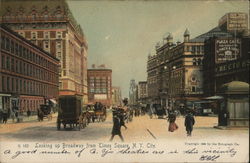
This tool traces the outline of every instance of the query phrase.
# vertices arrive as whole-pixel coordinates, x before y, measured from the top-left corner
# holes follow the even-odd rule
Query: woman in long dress
[[[178,125],[175,123],[176,117],[176,116],[173,112],[169,114],[168,119],[169,124],[168,131],[173,132],[178,129]]]

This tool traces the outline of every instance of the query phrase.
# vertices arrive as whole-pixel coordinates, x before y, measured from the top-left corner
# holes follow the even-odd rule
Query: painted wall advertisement
[[[215,44],[215,62],[217,63],[221,63],[229,61],[235,60],[240,57],[241,53],[241,40],[238,38],[224,38],[220,39],[216,39]]]

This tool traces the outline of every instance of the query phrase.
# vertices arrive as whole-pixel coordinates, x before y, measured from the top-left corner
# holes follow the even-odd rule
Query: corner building
[[[25,38],[48,52],[52,56],[57,58],[60,60],[59,77],[59,95],[81,95],[86,103],[87,101],[87,52],[88,46],[85,37],[81,28],[77,23],[72,14],[65,0],[41,1],[43,0],[27,0],[23,1],[13,0],[3,0],[1,4],[0,16],[1,23],[3,23],[16,32]]]
[[[52,56],[47,52],[28,41],[5,26],[1,25],[0,28],[1,37],[0,52],[0,109],[5,110],[9,113],[16,109],[20,112],[26,112],[28,109],[32,112],[36,112],[40,105],[40,104],[44,104],[46,99],[54,99],[58,98],[58,80],[59,76],[58,73],[59,61],[56,57]]]

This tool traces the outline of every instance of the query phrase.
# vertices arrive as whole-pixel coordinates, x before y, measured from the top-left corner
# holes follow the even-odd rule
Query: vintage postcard
[[[250,30],[249,19],[250,5],[248,0],[0,0],[0,163],[41,162],[61,162],[188,162],[249,162],[249,76],[250,54]]]

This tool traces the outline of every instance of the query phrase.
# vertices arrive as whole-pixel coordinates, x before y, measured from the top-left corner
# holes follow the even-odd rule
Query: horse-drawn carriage
[[[46,105],[44,104],[39,106],[41,107],[38,109],[38,115],[37,113],[38,117],[38,121],[43,121],[44,118],[47,118],[48,120],[52,120],[52,114],[50,105]]]
[[[82,102],[81,97],[75,96],[60,96],[59,99],[59,108],[57,122],[57,129],[59,130],[61,129],[61,125],[62,123],[65,129],[67,125],[70,125],[70,128],[76,127],[79,131],[82,128],[86,127],[87,120],[85,115],[82,111]]]
[[[104,122],[105,121],[107,116],[106,111],[106,107],[100,103],[96,103],[94,106],[94,114],[95,118],[93,119],[95,119],[99,122]]]

